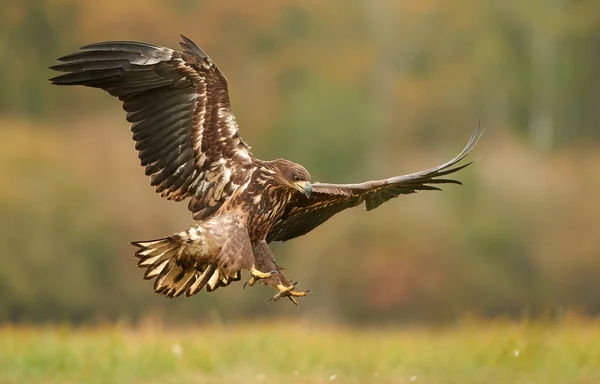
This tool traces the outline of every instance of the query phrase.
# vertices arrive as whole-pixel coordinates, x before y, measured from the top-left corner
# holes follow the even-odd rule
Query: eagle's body
[[[226,78],[208,56],[189,39],[182,37],[182,51],[136,42],[103,42],[82,47],[79,52],[60,58],[61,63],[50,68],[66,73],[50,80],[57,85],[80,85],[101,88],[122,101],[141,163],[157,192],[168,199],[179,201],[190,198],[188,206],[197,223],[187,230],[162,239],[133,243],[137,248],[138,266],[146,268],[145,279],[155,279],[154,290],[173,298],[185,292],[188,297],[205,288],[208,292],[239,279],[242,268],[251,272],[250,286],[259,280],[279,291],[274,300],[286,295],[295,303],[294,297],[307,295],[295,290],[283,274],[268,246],[270,241],[285,241],[305,234],[342,210],[364,203],[367,210],[373,209],[393,197],[422,190],[438,190],[432,184],[460,182],[442,177],[457,171],[469,164],[454,166],[470,153],[479,138],[479,129],[472,137],[465,149],[454,159],[437,167],[413,174],[357,184],[310,184],[310,173],[300,165],[284,159],[265,161],[255,158],[249,147],[240,137],[237,123],[230,106]]]

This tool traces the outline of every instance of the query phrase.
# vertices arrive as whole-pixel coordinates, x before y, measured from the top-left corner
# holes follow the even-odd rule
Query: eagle
[[[188,206],[195,223],[188,229],[160,239],[134,242],[137,265],[145,270],[144,279],[154,280],[153,290],[157,293],[172,298],[184,294],[188,298],[204,289],[210,292],[240,280],[242,270],[249,271],[249,278],[244,286],[261,282],[277,291],[270,300],[276,301],[286,297],[297,305],[296,298],[306,296],[311,290],[301,291],[283,274],[284,268],[278,265],[268,243],[289,240],[306,234],[343,210],[363,204],[366,210],[372,210],[394,197],[423,190],[440,190],[439,184],[462,184],[447,176],[468,166],[471,162],[459,164],[473,149],[481,136],[479,125],[466,146],[455,158],[436,167],[411,174],[355,184],[311,183],[311,175],[302,165],[283,159],[264,161],[253,156],[250,146],[240,137],[238,126],[230,105],[227,79],[207,54],[188,38],[181,36],[180,51],[141,42],[125,41],[100,42],[80,47],[77,52],[58,58],[59,64],[49,67],[63,74],[49,79],[53,85],[78,85],[102,89],[122,102],[140,161],[156,192],[167,199],[177,201],[189,199]]]

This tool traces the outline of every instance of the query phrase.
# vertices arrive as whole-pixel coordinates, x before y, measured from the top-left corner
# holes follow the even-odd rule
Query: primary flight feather
[[[78,52],[59,58],[60,63],[50,68],[65,73],[49,80],[56,85],[80,85],[102,89],[122,101],[140,161],[156,191],[168,199],[179,201],[189,198],[188,207],[197,223],[189,229],[165,238],[149,241],[132,242],[137,248],[138,266],[146,269],[144,278],[154,280],[154,290],[169,297],[190,296],[205,288],[209,292],[239,280],[242,268],[250,271],[250,286],[259,281],[277,290],[273,300],[286,297],[296,304],[295,297],[305,296],[308,291],[297,291],[278,266],[268,245],[271,241],[285,241],[306,234],[342,210],[364,204],[368,211],[395,197],[423,190],[438,190],[437,184],[460,182],[445,177],[471,164],[458,165],[473,149],[481,135],[479,126],[462,152],[453,159],[435,168],[407,175],[356,184],[340,184],[310,183],[310,173],[300,165],[284,159],[265,161],[255,158],[249,147],[240,136],[238,126],[230,106],[226,77],[206,54],[192,41],[182,35],[181,51],[139,42],[119,41],[90,44],[80,48]]]

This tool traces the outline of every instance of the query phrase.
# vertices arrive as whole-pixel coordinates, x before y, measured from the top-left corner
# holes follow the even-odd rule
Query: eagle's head
[[[279,159],[274,162],[275,167],[274,167],[276,178],[280,185],[291,189],[297,193],[301,193],[308,198],[312,192],[312,187],[310,182],[311,177],[308,171],[302,166],[296,163],[283,159]]]

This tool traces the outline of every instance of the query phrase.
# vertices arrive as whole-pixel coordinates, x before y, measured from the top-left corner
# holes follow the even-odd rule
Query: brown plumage
[[[263,161],[254,157],[249,147],[240,137],[237,123],[230,107],[226,78],[209,57],[190,40],[182,36],[182,51],[136,42],[119,41],[98,43],[85,46],[75,53],[59,58],[60,63],[50,68],[65,73],[50,80],[56,85],[80,85],[103,89],[123,103],[140,161],[157,193],[168,199],[179,201],[189,198],[188,207],[197,223],[187,230],[162,239],[131,243],[137,247],[138,266],[147,269],[144,278],[155,280],[154,291],[173,298],[185,293],[188,297],[205,288],[209,292],[238,280],[242,269],[250,270],[250,285],[260,281],[278,290],[274,300],[287,296],[295,303],[294,297],[305,296],[306,292],[297,292],[284,276],[267,244],[272,241],[284,241],[306,234],[340,211],[364,203],[368,211],[392,198],[421,190],[439,190],[436,184],[461,183],[445,177],[471,164],[456,165],[472,151],[482,133],[478,128],[465,148],[457,157],[442,165],[422,172],[358,184],[311,184],[309,172],[298,164],[285,160]]]

